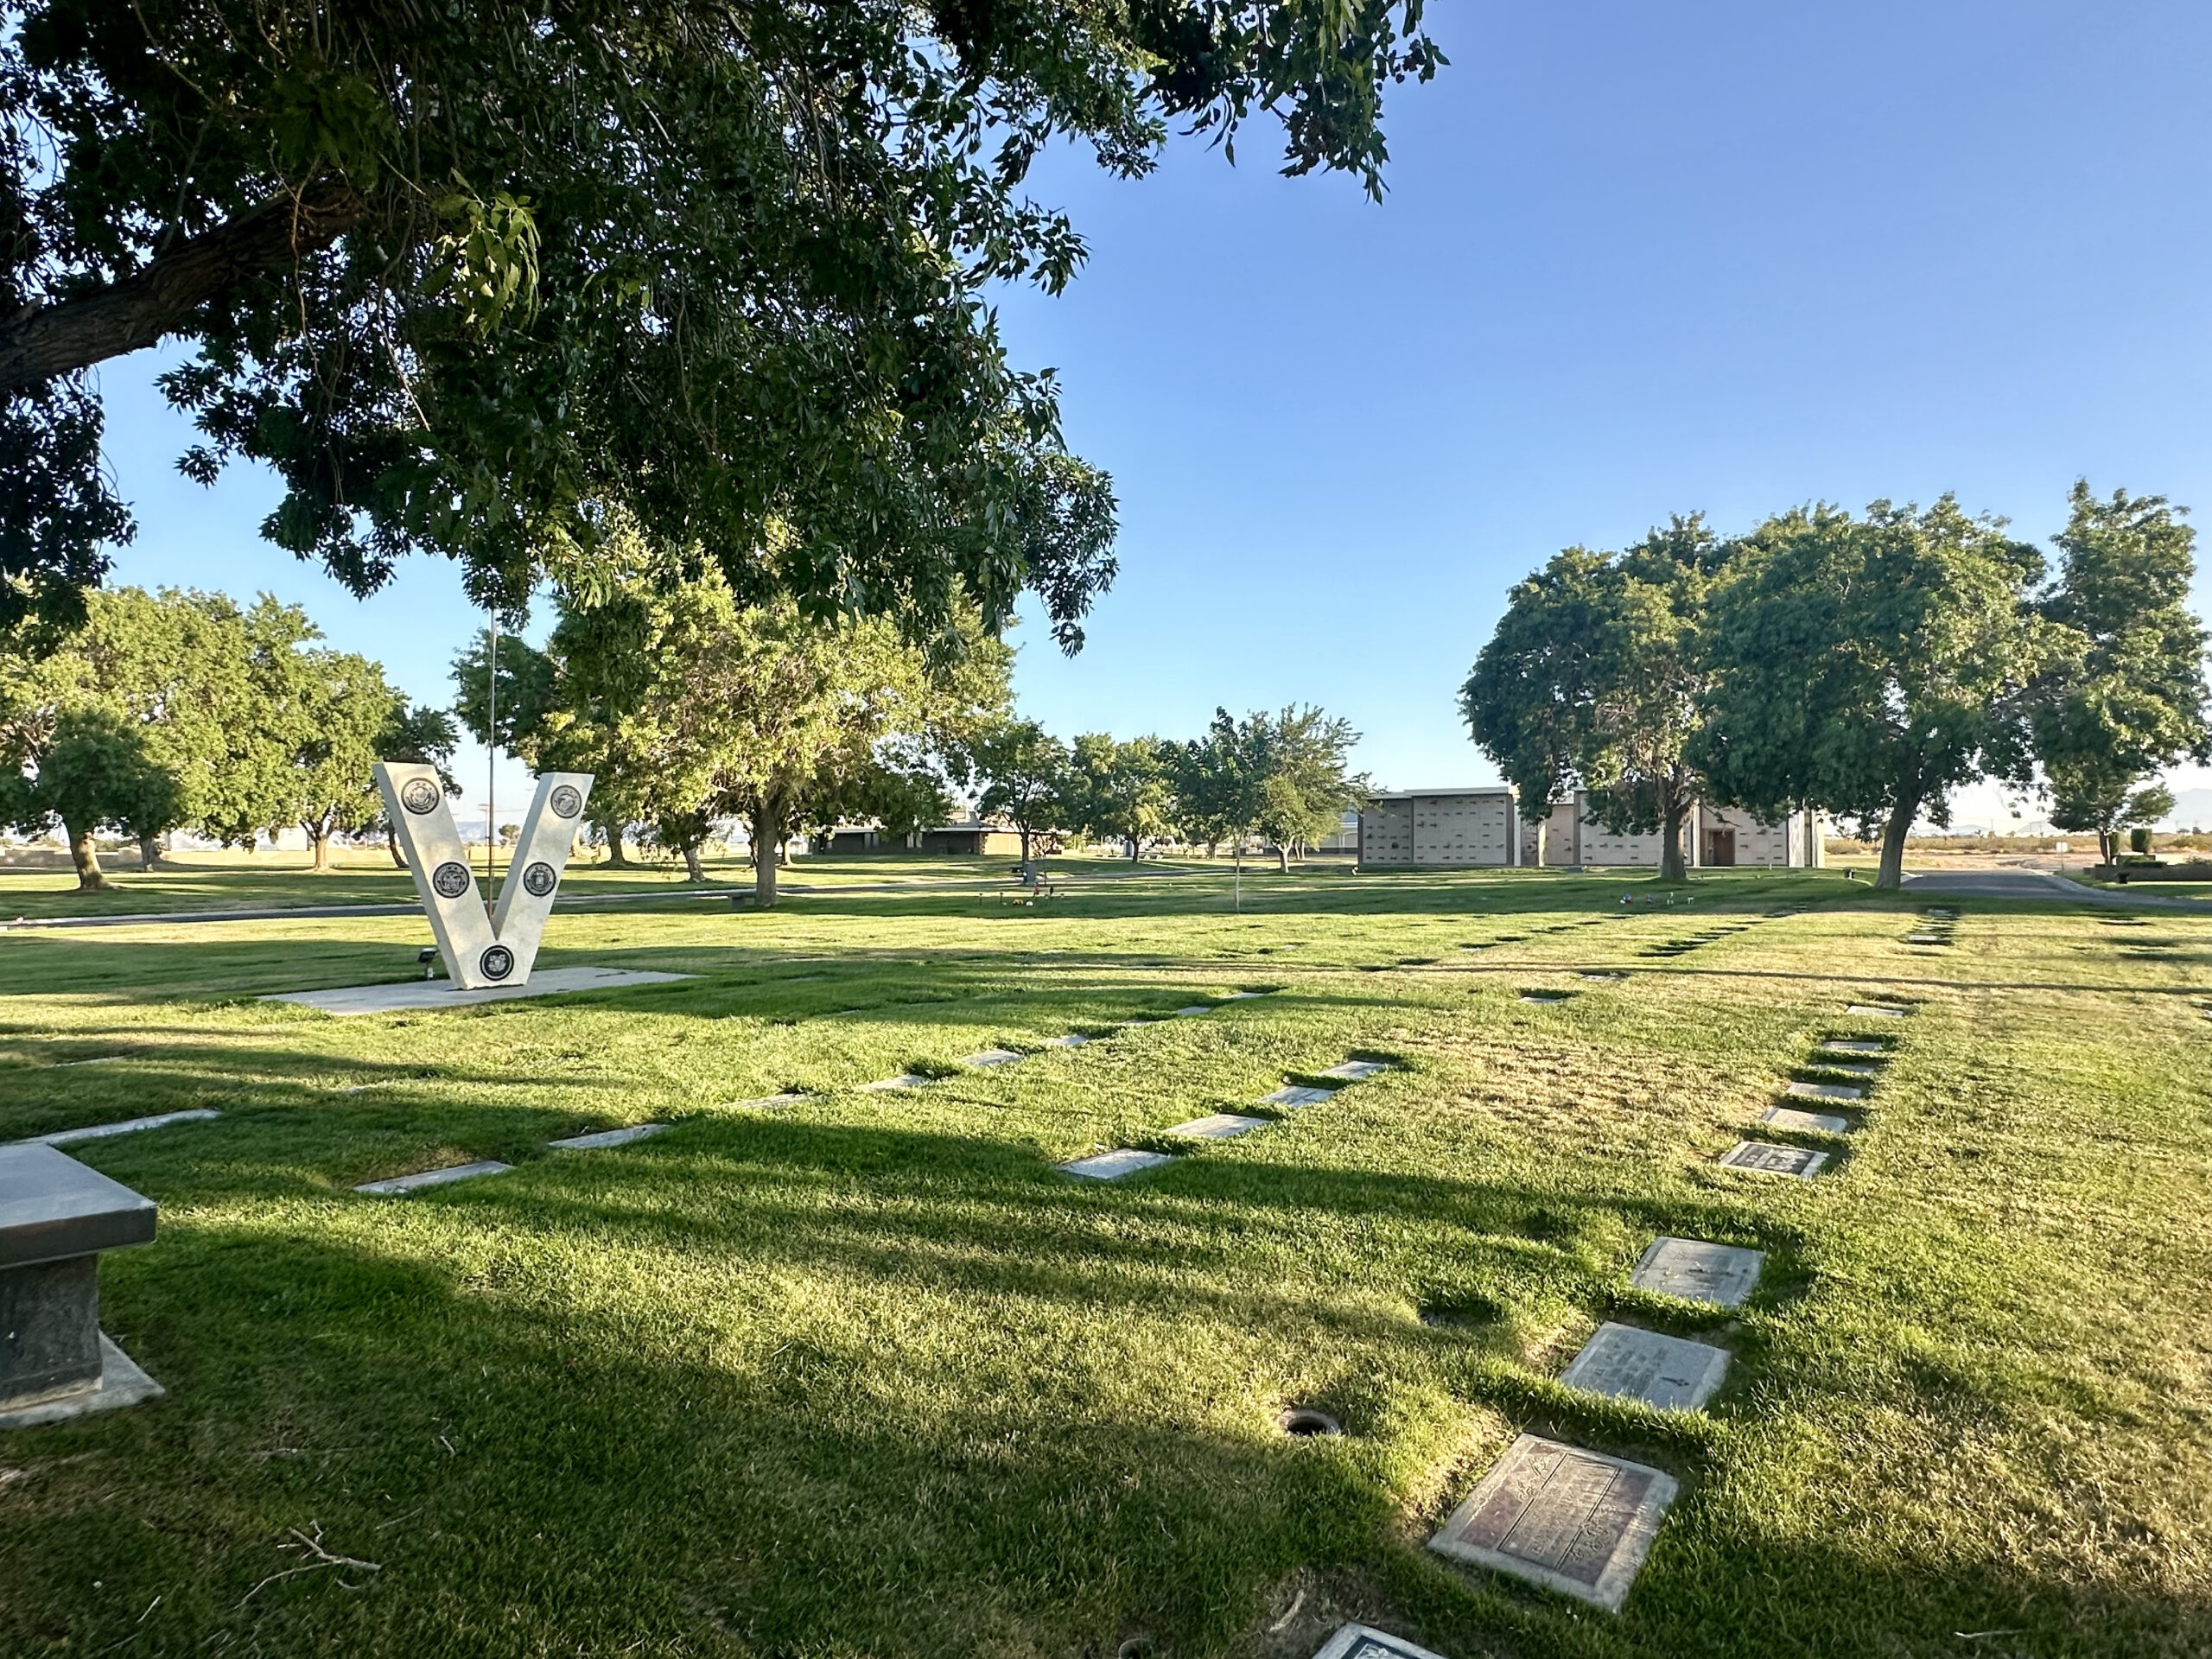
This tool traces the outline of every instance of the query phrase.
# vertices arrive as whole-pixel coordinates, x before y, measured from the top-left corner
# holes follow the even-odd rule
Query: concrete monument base
[[[488,1002],[682,981],[695,977],[691,975],[589,967],[541,969],[523,984],[462,990],[451,981],[414,981],[270,995],[260,999],[312,1007],[340,1017],[459,1007]]]
[[[165,1389],[140,1368],[103,1332],[99,1337],[101,1369],[96,1383],[75,1393],[0,1413],[0,1431],[35,1427],[65,1421],[104,1411],[124,1408],[163,1395]]]

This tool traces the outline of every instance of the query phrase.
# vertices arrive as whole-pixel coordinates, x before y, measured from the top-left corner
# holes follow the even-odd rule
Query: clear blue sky
[[[1063,156],[1034,180],[1034,194],[1068,207],[1091,243],[1091,263],[1065,296],[1003,296],[1001,321],[1019,362],[1059,370],[1071,444],[1115,475],[1122,505],[1121,576],[1072,662],[1025,628],[1020,699],[1052,729],[1191,734],[1213,710],[1315,701],[1360,728],[1360,763],[1393,788],[1489,779],[1457,719],[1453,695],[1515,581],[1565,544],[1615,547],[1675,511],[1705,510],[1724,531],[1802,500],[1928,499],[1948,489],[2038,539],[2056,529],[2075,475],[2212,509],[2212,8],[2183,5],[1640,3],[1431,8],[1452,64],[1435,83],[1391,98],[1389,195],[1376,207],[1347,179],[1276,177],[1274,132],[1255,124],[1232,167],[1197,142],[1178,142],[1152,179],[1122,184]],[[269,484],[241,472],[208,493],[173,473],[185,435],[137,361],[109,367],[112,463],[143,531],[117,562],[121,580],[274,591],[307,604],[337,643],[375,655],[414,696],[443,701],[446,659],[476,626],[448,567],[424,560],[366,605],[255,538]]]

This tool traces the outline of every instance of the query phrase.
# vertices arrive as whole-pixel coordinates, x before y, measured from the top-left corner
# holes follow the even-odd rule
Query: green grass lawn
[[[0,922],[15,918],[152,914],[182,912],[416,902],[412,879],[380,849],[348,849],[337,856],[334,869],[317,874],[308,854],[211,852],[175,854],[150,871],[139,869],[135,851],[102,858],[109,888],[92,893],[79,893],[73,872],[63,867],[0,868]],[[782,881],[798,887],[909,882],[985,882],[1009,878],[1013,858],[904,854],[800,856],[785,867]],[[570,861],[563,879],[563,893],[572,898],[629,893],[695,892],[679,862],[646,861],[617,868],[579,859]],[[1050,858],[1049,868],[1082,877],[1122,876],[1124,861],[1088,855]],[[753,873],[742,860],[707,860],[709,885],[750,889]],[[482,880],[482,849],[474,849],[471,865]],[[497,867],[504,877],[507,860],[503,853]]]
[[[1649,884],[1522,872],[1246,877],[1239,915],[1224,874],[1103,884],[1031,910],[949,893],[807,898],[765,915],[707,908],[556,915],[543,960],[680,970],[695,980],[622,993],[342,1022],[254,995],[411,976],[419,919],[298,920],[0,937],[0,1137],[201,1105],[222,1118],[72,1148],[162,1205],[159,1242],[107,1258],[105,1326],[170,1392],[136,1410],[0,1436],[0,1654],[383,1656],[1306,1656],[1341,1618],[1366,1618],[1457,1658],[1662,1656],[2201,1656],[2212,1650],[2212,1198],[2202,989],[2212,927],[2189,915],[2118,928],[2087,909],[1963,902],[1954,946],[1908,947],[1914,911],[1831,874],[1705,878],[1690,908],[1620,908]],[[1657,1464],[1684,1489],[1618,1618],[1431,1556],[1426,1536],[1522,1429]],[[1863,1129],[1811,1183],[1714,1168],[1826,1033],[1897,1037]],[[1704,1415],[1663,1414],[1568,1392],[1551,1379],[1605,1318],[1723,1344],[1735,1365]],[[1053,1166],[1227,1109],[1357,1054],[1397,1064],[1267,1129],[1118,1184],[1078,1185]],[[1759,1292],[1732,1314],[1630,1291],[1628,1268],[1661,1232],[1767,1250]],[[485,1157],[514,1172],[399,1200],[353,1195],[365,1179]],[[549,1153],[549,1137],[652,1119],[673,1128],[617,1151]],[[1275,1414],[1308,1403],[1342,1420],[1341,1440],[1287,1440]],[[1719,915],[1755,925],[1675,958],[1643,954]],[[1116,1024],[1243,988],[1270,994],[1139,1029]],[[1917,1007],[1903,1023],[1847,1018],[1845,1003],[1878,995]],[[911,1067],[947,1076],[922,1090],[869,1095],[856,1086]],[[300,1534],[380,1569],[304,1567]],[[988,1071],[955,1063],[993,1044],[1035,1052]],[[788,1089],[808,1097],[781,1111],[737,1103]]]

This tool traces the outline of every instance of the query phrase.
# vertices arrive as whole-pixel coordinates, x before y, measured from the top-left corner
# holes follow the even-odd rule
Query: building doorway
[[[1732,827],[1708,827],[1705,832],[1706,844],[1703,862],[1708,867],[1733,867],[1737,862],[1736,832]]]

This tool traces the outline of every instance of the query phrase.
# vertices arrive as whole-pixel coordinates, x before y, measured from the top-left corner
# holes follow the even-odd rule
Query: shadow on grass
[[[571,1652],[1109,1655],[1132,1637],[1178,1654],[1252,1653],[1288,1574],[1321,1571],[1338,1611],[1359,1613],[1457,1654],[1628,1656],[1950,1651],[1958,1630],[2007,1630],[1974,1651],[2062,1656],[2186,1653],[2207,1629],[2202,1602],[1995,1568],[1961,1548],[1936,1560],[1827,1541],[1806,1492],[1787,1523],[1711,1481],[1729,1446],[1700,1419],[1668,1422],[1570,1395],[1457,1335],[1378,1315],[1373,1294],[1393,1268],[1366,1224],[1408,1217],[1431,1230],[1429,1262],[1534,1226],[1568,1260],[1601,1207],[1655,1230],[1712,1230],[1787,1254],[1792,1235],[1707,1200],[1585,1203],[1517,1186],[1221,1161],[1115,1189],[1077,1188],[995,1141],[771,1122],[711,1127],[421,1198],[248,1225],[210,1220],[236,1192],[210,1167],[190,1216],[111,1274],[111,1317],[173,1393],[149,1410],[24,1436],[9,1452],[35,1475],[0,1513],[0,1648],[54,1644],[434,1656]],[[1676,1470],[1687,1489],[1620,1620],[1427,1558],[1417,1542],[1487,1459],[1495,1435],[1429,1500],[1427,1471],[1465,1441],[1452,1400]],[[1354,1431],[1343,1441],[1290,1443],[1270,1429],[1268,1377],[1304,1374]],[[300,1561],[276,1547],[305,1528],[381,1570],[261,1581]],[[1254,1232],[1344,1253],[1272,1274]],[[1746,1391],[1732,1414],[1752,1423],[1792,1402]],[[1889,1403],[1910,1407],[1921,1382],[1906,1368]],[[1949,1373],[1926,1384],[1949,1395],[1977,1380]]]

